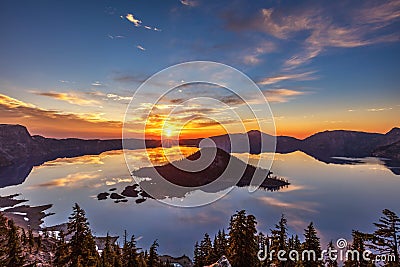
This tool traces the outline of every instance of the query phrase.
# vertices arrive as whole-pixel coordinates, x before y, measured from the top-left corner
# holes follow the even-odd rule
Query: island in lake
[[[206,147],[199,150],[193,154],[183,159],[159,166],[141,168],[132,172],[133,175],[140,178],[151,178],[149,179],[144,179],[137,185],[127,186],[120,195],[123,197],[130,197],[137,198],[137,203],[140,203],[149,198],[163,199],[169,197],[183,197],[189,192],[196,190],[200,190],[210,193],[216,193],[234,186],[242,187],[255,185],[254,181],[260,181],[260,188],[270,191],[275,191],[290,184],[288,181],[272,175],[272,171],[250,165],[231,155],[222,149],[213,147]],[[98,195],[98,200],[104,200],[109,196],[117,202],[121,202],[116,193],[109,193],[105,192]]]

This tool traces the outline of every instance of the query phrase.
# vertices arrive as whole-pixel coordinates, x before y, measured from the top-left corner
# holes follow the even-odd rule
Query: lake
[[[288,179],[291,185],[275,192],[260,190],[250,194],[248,188],[235,188],[221,199],[208,205],[194,208],[178,208],[150,199],[138,204],[132,199],[125,203],[115,203],[110,199],[98,201],[97,195],[112,188],[119,192],[134,182],[126,166],[123,151],[111,151],[100,154],[54,160],[34,168],[23,184],[0,189],[0,196],[21,193],[20,197],[28,200],[28,204],[33,205],[54,204],[48,211],[56,214],[45,218],[45,226],[62,223],[67,221],[75,201],[85,210],[94,234],[103,236],[108,232],[112,235],[122,236],[125,229],[138,238],[139,247],[148,248],[154,240],[158,239],[160,245],[159,253],[177,256],[184,254],[192,256],[194,243],[202,238],[207,231],[212,237],[219,229],[228,228],[229,218],[235,211],[243,209],[256,216],[259,230],[265,233],[278,221],[282,213],[286,215],[290,232],[295,232],[302,236],[303,230],[310,221],[314,222],[320,235],[323,246],[331,239],[345,238],[350,240],[352,228],[364,231],[373,231],[372,223],[378,220],[382,210],[388,208],[400,214],[400,177],[384,166],[381,160],[373,158],[362,159],[361,163],[344,165],[323,163],[301,152],[276,155],[271,169],[276,175]],[[127,156],[133,158],[137,168],[146,166],[145,152],[141,150],[128,151]],[[192,191],[183,198],[172,198],[171,202],[190,201],[204,196],[204,192]],[[163,164],[166,160],[157,148],[148,150],[154,161]],[[185,156],[195,152],[197,148],[181,148]],[[234,153],[235,157],[242,158],[247,155]],[[172,156],[175,148],[169,148]],[[250,156],[257,160],[257,155]]]

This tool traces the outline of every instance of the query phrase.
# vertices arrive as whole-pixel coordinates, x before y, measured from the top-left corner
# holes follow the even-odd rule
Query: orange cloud
[[[40,134],[49,137],[57,137],[61,138],[68,137],[95,138],[121,138],[121,132],[122,122],[118,121],[110,121],[103,118],[97,114],[66,113],[61,111],[44,109],[28,103],[0,94],[0,114],[2,123],[7,123],[14,124],[18,123],[27,126],[31,133],[36,134]]]
[[[259,85],[268,85],[277,83],[282,81],[289,80],[297,80],[299,81],[312,80],[316,78],[311,76],[315,72],[306,72],[304,73],[290,74],[286,74],[269,77],[263,79],[258,82]]]
[[[84,97],[73,92],[66,93],[62,93],[53,91],[49,92],[35,92],[35,91],[31,93],[33,93],[37,95],[45,96],[53,98],[58,100],[65,101],[71,104],[79,105],[84,106],[96,106],[100,104],[100,102],[96,100],[90,99],[85,99]]]
[[[292,98],[296,96],[298,96],[306,94],[305,92],[292,90],[290,89],[286,89],[280,88],[282,89],[273,89],[267,90],[263,92],[265,96],[269,102],[276,102],[280,103],[287,102]]]

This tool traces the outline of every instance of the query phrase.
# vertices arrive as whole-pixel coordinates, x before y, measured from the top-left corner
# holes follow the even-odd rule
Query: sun
[[[171,137],[172,135],[172,130],[171,129],[167,129],[163,132],[166,132],[163,134],[167,137]]]

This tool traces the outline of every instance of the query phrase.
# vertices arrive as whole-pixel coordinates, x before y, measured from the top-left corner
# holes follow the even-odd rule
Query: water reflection
[[[400,179],[385,167],[381,160],[372,160],[351,165],[327,164],[319,161],[301,152],[286,154],[276,154],[272,169],[276,175],[290,179],[291,185],[287,188],[274,192],[259,190],[250,194],[246,188],[235,187],[230,193],[218,201],[203,207],[188,209],[175,208],[150,199],[137,206],[134,201],[122,202],[117,204],[112,201],[98,201],[97,196],[100,192],[121,193],[127,186],[131,186],[135,183],[130,176],[122,151],[113,151],[98,155],[56,160],[39,167],[34,167],[24,182],[21,184],[0,189],[0,196],[22,193],[19,198],[29,199],[28,205],[54,204],[48,211],[56,214],[44,219],[47,226],[66,222],[75,201],[85,210],[95,234],[104,235],[108,232],[112,235],[122,236],[125,229],[131,234],[142,237],[139,246],[149,247],[155,238],[160,242],[160,252],[177,256],[184,254],[191,255],[194,242],[202,238],[205,232],[213,233],[228,226],[230,216],[237,210],[244,209],[257,217],[257,228],[266,232],[278,221],[283,212],[288,218],[289,232],[302,233],[308,222],[313,221],[321,235],[323,245],[331,239],[350,238],[352,228],[367,232],[374,230],[370,222],[375,222],[382,209],[387,208],[400,213],[398,188],[400,187]],[[128,156],[135,159],[134,168],[146,167],[145,155],[143,150],[130,151]],[[202,198],[206,192],[196,190],[184,196],[188,202],[197,198]],[[76,178],[82,174],[86,175],[86,179]],[[238,158],[246,155],[234,154]],[[181,201],[178,197],[173,201]],[[195,152],[187,150],[188,154]],[[253,155],[256,161],[257,155]]]
[[[115,150],[96,155],[90,155],[68,158],[61,158],[54,160],[45,162],[29,161],[20,162],[7,167],[0,167],[0,188],[16,185],[23,183],[31,172],[33,167],[38,168],[60,165],[97,164],[103,164],[102,158],[121,154],[121,150]],[[130,162],[131,159],[141,163],[148,157],[153,164],[154,165],[162,165],[170,161],[174,161],[190,155],[196,152],[199,148],[195,147],[183,147],[179,147],[161,148],[161,147],[144,150],[143,149],[133,150],[127,156]],[[387,159],[365,158],[328,157],[329,156],[311,154],[312,157],[319,161],[329,164],[341,164],[346,165],[365,164],[372,160],[377,161],[380,165],[384,166],[392,172],[393,174],[400,175],[400,162]],[[246,154],[250,160],[249,164],[251,164],[251,157],[255,163],[259,160],[260,154],[256,154],[241,153],[242,155]],[[137,168],[146,167],[148,164],[144,164],[137,166]],[[264,157],[267,153],[262,153]]]

